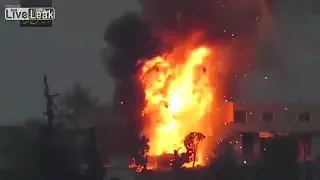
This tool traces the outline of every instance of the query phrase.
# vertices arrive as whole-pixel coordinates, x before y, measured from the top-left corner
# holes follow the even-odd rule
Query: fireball
[[[208,122],[208,115],[215,96],[215,91],[210,84],[210,80],[208,70],[205,65],[213,56],[213,52],[211,48],[204,46],[193,47],[193,48],[183,46],[175,49],[170,53],[164,54],[145,61],[142,65],[139,77],[145,92],[145,106],[141,116],[148,121],[143,133],[150,137],[150,148],[149,155],[154,156],[158,156],[162,154],[170,154],[179,149],[185,149],[183,142],[185,137],[191,132],[201,132],[206,135],[211,126]],[[199,149],[196,159],[196,165],[203,165],[204,152]],[[191,166],[188,163],[186,167]]]

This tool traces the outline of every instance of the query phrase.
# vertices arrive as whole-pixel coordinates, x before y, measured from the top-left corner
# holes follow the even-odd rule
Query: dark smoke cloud
[[[137,112],[143,103],[141,93],[136,83],[132,83],[132,77],[137,71],[136,65],[138,60],[146,59],[173,45],[180,40],[185,40],[193,31],[199,31],[203,33],[202,41],[206,43],[218,44],[227,47],[228,51],[225,60],[229,67],[227,72],[222,73],[221,77],[225,79],[225,90],[232,96],[237,95],[237,84],[232,77],[247,70],[248,60],[252,59],[255,42],[265,25],[268,18],[268,11],[266,5],[263,0],[140,0],[142,13],[127,13],[114,20],[107,28],[105,32],[104,39],[108,46],[104,51],[104,61],[108,74],[117,81],[117,85],[115,95],[115,99],[124,99],[125,107],[128,117],[135,117],[134,112]]]
[[[251,62],[255,55],[256,51],[255,47],[258,40],[265,31],[269,21],[269,11],[270,1],[258,0],[141,0],[143,16],[146,20],[152,24],[155,33],[161,40],[167,44],[174,42],[187,37],[193,32],[198,31],[205,33],[202,40],[206,43],[222,46],[221,56],[219,58],[224,60],[227,67],[221,74],[221,78],[224,83],[224,90],[227,97],[236,99],[238,92],[238,82],[233,77],[244,75],[249,70],[253,68],[255,63],[255,67],[260,66],[259,61]]]
[[[110,74],[114,77],[119,78],[131,76],[135,71],[136,62],[140,59],[144,59],[154,54],[160,46],[168,45],[168,38],[172,44],[175,40],[184,39],[190,35],[193,31],[202,31],[204,34],[203,40],[217,44],[236,44],[232,51],[232,55],[229,55],[230,59],[234,59],[235,66],[246,64],[241,62],[250,58],[255,40],[263,28],[265,23],[268,18],[268,8],[265,1],[249,0],[140,0],[142,13],[127,13],[116,19],[108,26],[104,38],[107,43],[113,47],[106,60],[106,65]],[[159,39],[161,39],[166,44],[160,44]],[[241,68],[232,68],[238,72]]]
[[[118,18],[111,22],[106,31],[104,36],[104,40],[110,45],[108,54],[106,59],[104,59],[106,67],[111,76],[118,79],[131,77],[135,73],[137,61],[140,59],[145,59],[151,57],[154,53],[158,46],[159,42],[152,34],[151,27],[148,23],[144,22],[139,14],[135,13],[126,13]]]
[[[237,37],[246,36],[254,36],[257,32],[256,26],[261,22],[266,15],[266,5],[261,3],[263,1],[251,0],[142,0],[141,3],[144,17],[153,23],[158,28],[155,28],[164,31],[182,32],[189,33],[195,30],[204,30],[208,38],[215,40],[230,41],[232,38],[232,34],[236,34]]]
[[[104,39],[108,46],[103,51],[103,62],[109,75],[114,78],[116,86],[114,96],[114,107],[124,115],[128,121],[128,125],[130,126],[130,130],[126,130],[127,136],[129,138],[138,138],[142,129],[142,125],[143,123],[140,118],[140,113],[143,106],[144,96],[138,81],[133,77],[137,70],[136,65],[138,60],[150,58],[156,51],[159,46],[159,40],[153,36],[150,24],[142,20],[141,14],[128,12],[119,17],[109,24],[104,35]]]

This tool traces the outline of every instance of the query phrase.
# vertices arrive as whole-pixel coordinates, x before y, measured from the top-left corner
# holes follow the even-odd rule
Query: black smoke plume
[[[141,0],[141,4],[144,17],[148,20],[153,23],[157,30],[168,31],[174,32],[176,36],[187,34],[196,30],[205,31],[207,40],[214,41],[229,41],[233,39],[232,33],[239,37],[253,37],[257,32],[257,25],[264,21],[267,15],[266,5],[264,1],[248,0]]]
[[[151,27],[148,23],[143,21],[140,14],[134,13],[126,13],[113,21],[108,26],[104,36],[104,40],[112,47],[109,47],[109,53],[107,59],[105,59],[105,64],[107,68],[108,72],[113,78],[120,79],[125,79],[131,77],[135,73],[137,61],[140,59],[145,59],[151,57],[154,53],[160,42],[152,35]]]
[[[103,51],[104,55],[104,63],[108,74],[116,80],[115,104],[119,104],[127,113],[128,118],[134,119],[138,119],[137,113],[143,105],[143,93],[133,78],[137,70],[136,64],[139,60],[148,58],[155,55],[164,49],[168,49],[180,40],[185,40],[191,33],[199,31],[203,34],[201,41],[221,46],[226,50],[221,56],[227,65],[230,66],[226,72],[221,73],[221,77],[225,79],[224,91],[231,93],[227,96],[233,96],[237,94],[237,83],[235,83],[233,77],[248,70],[248,61],[252,59],[254,52],[254,47],[261,34],[266,26],[269,14],[267,5],[264,0],[140,0],[142,12],[138,13],[127,13],[119,17],[109,24],[105,32],[104,39],[107,44],[107,48]]]
[[[109,24],[105,32],[104,39],[107,45],[103,52],[104,57],[103,61],[105,65],[108,74],[114,79],[116,87],[113,100],[115,109],[119,111],[128,120],[128,124],[130,127],[127,132],[127,136],[131,138],[135,137],[136,139],[131,141],[138,140],[142,127],[142,122],[140,119],[141,111],[143,106],[144,96],[138,81],[133,77],[137,70],[136,65],[138,60],[150,58],[156,51],[159,46],[159,40],[153,36],[150,24],[142,20],[141,14],[129,12],[122,15]]]
[[[260,66],[262,62],[252,61],[255,56],[256,51],[255,47],[263,37],[271,20],[269,11],[270,1],[260,0],[169,0],[141,0],[142,13],[144,18],[152,24],[154,30],[154,34],[167,44],[174,43],[189,36],[194,32],[200,32],[204,34],[201,39],[202,43],[209,43],[222,48],[218,49],[218,59],[222,59],[225,66],[224,71],[220,73],[223,85],[223,90],[227,98],[237,99],[238,93],[238,80],[234,77],[239,77],[245,74],[254,67]]]

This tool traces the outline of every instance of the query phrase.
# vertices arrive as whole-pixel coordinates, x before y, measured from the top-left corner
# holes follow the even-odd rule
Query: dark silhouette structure
[[[46,75],[44,75],[44,96],[46,100],[46,112],[42,113],[46,116],[47,120],[45,126],[40,129],[38,144],[39,146],[39,157],[40,155],[39,161],[40,159],[39,165],[40,175],[46,177],[50,178],[54,176],[56,173],[55,174],[54,162],[56,161],[55,154],[56,156],[55,149],[53,143],[54,131],[53,122],[56,117],[54,112],[57,110],[57,106],[54,103],[54,98],[58,96],[59,94],[60,93],[51,94]]]
[[[86,147],[85,148],[85,160],[88,167],[88,168],[84,173],[83,179],[86,180],[102,180],[105,174],[105,171],[103,163],[101,160],[101,155],[97,147],[96,141],[95,130],[92,126],[90,129],[89,137],[89,141]]]
[[[54,111],[58,110],[56,104],[54,104],[54,100],[59,94],[60,93],[51,94],[50,91],[46,75],[44,75],[44,87],[45,85],[44,92],[44,96],[46,100],[46,112],[42,113],[47,117],[47,126],[48,134],[47,139],[51,144],[53,133],[53,121],[56,117]]]

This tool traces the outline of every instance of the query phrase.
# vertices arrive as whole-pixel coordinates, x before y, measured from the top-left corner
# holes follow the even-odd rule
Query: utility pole
[[[50,94],[49,84],[48,86],[47,77],[48,76],[44,75],[44,84],[45,86],[44,91],[44,95],[46,99],[46,112],[42,113],[47,117],[47,126],[52,127],[53,123],[53,121],[55,118],[54,110],[57,110],[57,106],[55,105],[53,101],[55,97],[57,97],[59,94],[60,93]]]
[[[46,101],[46,112],[42,113],[47,117],[47,133],[46,131],[47,137],[45,137],[49,139],[47,139],[47,143],[51,144],[52,143],[53,129],[53,121],[56,117],[54,111],[57,110],[57,106],[54,103],[54,98],[58,96],[59,94],[60,93],[51,94],[50,91],[47,79],[47,75],[44,75],[44,94]]]
[[[40,165],[39,169],[43,177],[50,177],[54,175],[55,174],[53,166],[55,160],[53,154],[55,153],[53,149],[53,135],[54,131],[53,126],[53,120],[55,119],[55,115],[54,111],[57,110],[57,106],[55,105],[53,101],[55,97],[59,95],[58,93],[54,94],[51,94],[47,80],[47,76],[45,74],[44,77],[43,81],[44,85],[44,96],[46,100],[46,111],[42,114],[47,117],[47,121],[46,125],[42,128],[41,128],[39,133],[40,149]]]

